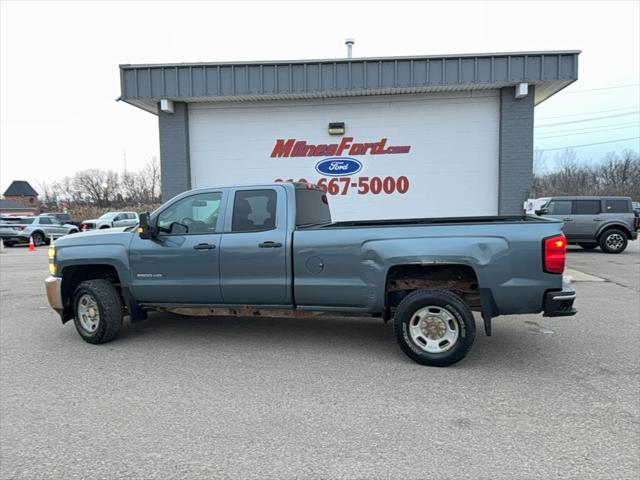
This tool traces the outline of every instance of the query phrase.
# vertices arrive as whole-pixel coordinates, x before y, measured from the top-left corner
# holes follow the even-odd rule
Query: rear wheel
[[[617,254],[622,252],[626,249],[628,242],[627,236],[625,232],[621,230],[617,229],[610,229],[601,234],[599,243],[602,250],[606,253]]]
[[[599,244],[595,243],[579,243],[579,246],[584,249],[587,250],[592,250],[597,248]]]
[[[418,363],[431,366],[446,366],[456,363],[466,356],[474,342],[475,336],[475,321],[471,310],[459,296],[447,290],[426,289],[416,291],[410,294],[402,300],[396,311],[394,319],[394,331],[400,347],[406,355]]]
[[[105,343],[117,337],[121,331],[123,319],[122,303],[119,293],[108,280],[100,279],[83,281],[76,289],[74,296],[74,323],[79,334],[87,343],[98,344]]]

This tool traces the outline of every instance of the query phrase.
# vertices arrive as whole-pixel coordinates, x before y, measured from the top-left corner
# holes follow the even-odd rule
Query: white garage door
[[[333,215],[335,220],[491,215],[497,214],[499,99],[496,91],[475,92],[284,102],[229,104],[189,104],[189,123],[192,187],[239,185],[303,179],[327,187]],[[328,135],[329,122],[344,122],[346,131],[342,136]]]

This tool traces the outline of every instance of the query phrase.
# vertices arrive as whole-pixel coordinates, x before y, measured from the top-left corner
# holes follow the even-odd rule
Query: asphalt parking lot
[[[640,260],[639,241],[621,255],[610,255],[571,248],[568,267],[606,280],[576,282],[578,316],[556,319],[531,316],[497,317],[492,338],[479,334],[471,354],[457,366],[441,369],[419,366],[408,359],[395,344],[390,325],[367,319],[205,319],[156,314],[144,322],[129,326],[117,341],[99,347],[82,342],[71,323],[63,326],[46,302],[42,282],[48,271],[45,247],[34,253],[15,247],[0,256],[0,444],[0,471],[2,478],[30,479],[317,478],[519,478],[637,478],[640,474]]]

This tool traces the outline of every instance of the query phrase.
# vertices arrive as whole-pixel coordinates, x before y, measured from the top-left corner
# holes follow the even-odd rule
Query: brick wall
[[[190,159],[189,155],[188,110],[187,104],[182,102],[174,102],[174,113],[170,113],[159,111],[160,160],[161,166],[162,201],[166,201],[174,196],[191,188]]]
[[[530,84],[528,95],[520,99],[515,99],[515,87],[501,88],[500,119],[499,161],[499,194],[498,208],[499,214],[521,214],[523,210],[523,202],[530,196],[533,180],[533,154],[534,86]]]

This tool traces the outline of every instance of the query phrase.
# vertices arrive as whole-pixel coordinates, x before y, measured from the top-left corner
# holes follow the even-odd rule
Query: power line
[[[588,135],[593,133],[597,133],[609,131],[627,129],[636,127],[640,124],[638,122],[634,122],[626,126],[614,128],[604,128],[581,131],[573,133],[567,133],[556,135],[552,135],[537,137],[538,139],[553,138],[569,136],[582,135]]]
[[[566,92],[560,92],[566,94],[571,94],[589,92],[614,89],[627,88],[631,87],[638,86],[640,85],[640,83],[636,83],[632,84],[628,84],[608,87],[604,87],[591,89],[578,90]]]
[[[598,142],[587,144],[575,145],[553,148],[540,148],[541,150],[546,151],[564,150],[567,149],[585,147],[605,144],[616,143],[627,141],[640,139],[640,136],[636,137],[632,137],[623,139],[602,142]]]
[[[563,118],[577,116],[581,116],[606,113],[614,112],[618,112],[626,110],[632,110],[637,107],[626,107],[624,108],[612,109],[587,112],[571,114],[543,117],[538,118],[535,120],[543,120],[559,118]]]
[[[565,122],[561,122],[548,124],[536,125],[535,128],[559,126],[570,124],[581,123],[610,118],[614,118],[631,115],[635,114],[640,113],[640,110],[636,110],[631,112],[611,115],[574,120]]]
[[[639,123],[637,120],[632,122],[627,122],[610,124],[606,125],[581,127],[576,129],[572,129],[568,130],[562,129],[562,132],[569,133],[573,132],[590,131],[588,130],[607,128],[623,126],[635,125]],[[545,135],[555,132],[541,132]]]

